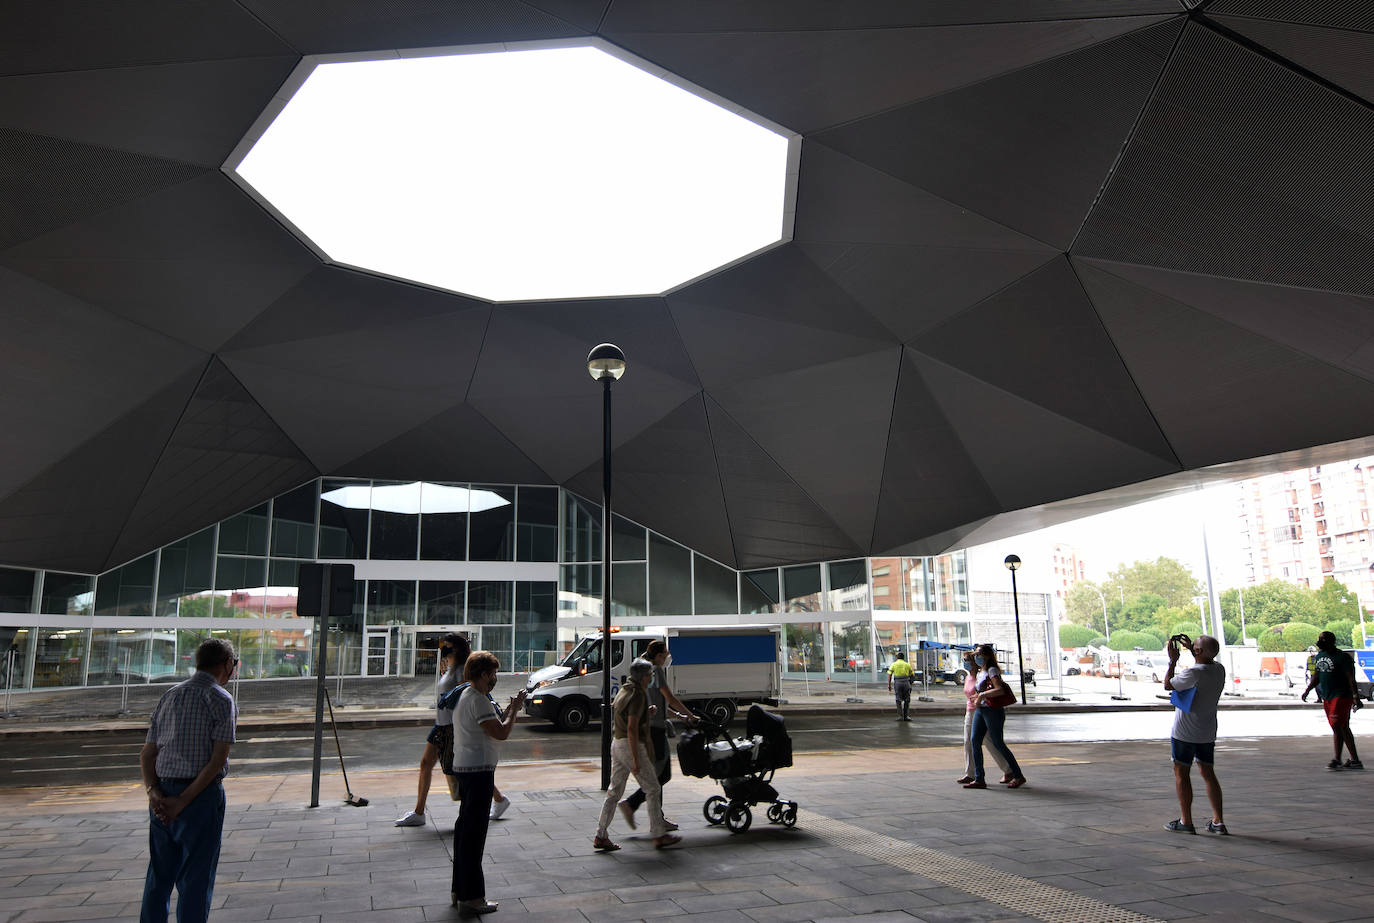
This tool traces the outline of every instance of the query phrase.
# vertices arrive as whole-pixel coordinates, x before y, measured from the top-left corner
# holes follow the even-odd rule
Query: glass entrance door
[[[392,663],[391,650],[391,630],[387,627],[368,627],[364,634],[364,651],[362,676],[388,676],[388,666]]]

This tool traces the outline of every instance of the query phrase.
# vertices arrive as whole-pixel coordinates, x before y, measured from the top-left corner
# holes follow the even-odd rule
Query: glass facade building
[[[320,478],[100,575],[0,567],[0,680],[16,689],[178,681],[189,672],[194,648],[208,636],[226,637],[240,650],[242,679],[300,677],[311,675],[314,621],[296,615],[298,568],[303,561],[351,562],[356,580],[352,611],[331,618],[327,670],[332,674],[375,676],[428,675],[434,671],[436,642],[447,631],[463,632],[475,647],[494,651],[507,669],[521,671],[548,665],[602,623],[600,505],[555,486],[324,479]],[[613,622],[628,627],[742,622],[779,624],[784,674],[878,679],[896,653],[926,640],[963,643],[975,637],[964,552],[924,557],[861,558],[739,572],[621,516],[612,518]]]

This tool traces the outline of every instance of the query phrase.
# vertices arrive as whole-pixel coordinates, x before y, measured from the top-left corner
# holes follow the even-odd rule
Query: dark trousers
[[[902,678],[894,680],[894,691],[896,704],[900,717],[905,718],[909,717],[912,686],[911,680]]]
[[[482,864],[494,786],[494,771],[456,773],[461,801],[459,814],[455,824],[453,873],[451,890],[459,901],[485,899],[485,887]]]
[[[981,707],[975,709],[971,728],[972,738],[971,744],[973,752],[976,780],[985,782],[983,742],[985,737],[990,747],[995,748],[1007,762],[1007,773],[1013,778],[1022,778],[1022,773],[1014,756],[1004,742],[1005,708]]]
[[[141,923],[165,923],[168,919],[170,897],[174,886],[178,894],[177,923],[197,923],[208,920],[221,844],[226,804],[223,785],[216,782],[207,786],[171,824],[165,824],[150,813],[149,839],[150,853],[140,916]],[[160,780],[159,786],[166,795],[175,796],[184,791],[190,783]]]
[[[650,726],[649,730],[651,747],[656,765],[660,763],[662,767],[657,778],[661,786],[665,785],[672,777],[672,762],[668,747],[668,741],[666,727]],[[638,789],[626,799],[632,810],[637,810],[646,801],[646,796],[642,789]]]

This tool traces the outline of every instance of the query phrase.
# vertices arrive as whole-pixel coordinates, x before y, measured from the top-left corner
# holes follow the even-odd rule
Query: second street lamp
[[[1012,594],[1017,642],[1018,666],[1020,674],[1021,702],[1026,703],[1024,662],[1022,648],[1021,628],[1019,618],[1019,605],[1017,597],[1016,572],[1021,565],[1021,559],[1015,555],[1008,555],[1004,560],[1004,566],[1011,572],[1012,584]]]
[[[603,462],[602,533],[602,674],[601,735],[601,790],[609,789],[611,767],[610,754],[612,734],[612,720],[610,694],[612,661],[611,624],[612,575],[611,559],[612,549],[611,533],[612,473],[611,385],[624,374],[626,366],[624,354],[617,346],[603,342],[592,349],[587,356],[587,368],[593,379],[601,382],[603,387]]]

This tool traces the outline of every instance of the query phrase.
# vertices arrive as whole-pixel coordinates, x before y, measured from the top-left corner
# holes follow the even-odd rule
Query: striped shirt
[[[235,738],[236,705],[230,693],[220,685],[210,673],[198,669],[193,676],[164,693],[153,712],[146,742],[157,745],[158,751],[155,766],[157,777],[165,779],[190,779],[198,775],[209,762],[215,742],[233,742]]]

